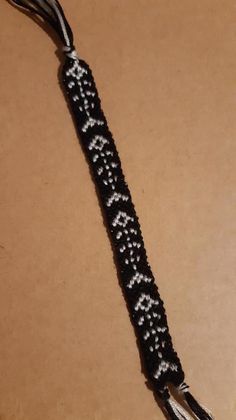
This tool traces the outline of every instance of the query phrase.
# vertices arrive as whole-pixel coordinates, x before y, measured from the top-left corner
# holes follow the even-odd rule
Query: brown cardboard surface
[[[236,93],[236,9],[234,0],[219,1],[173,0],[86,1],[68,0],[63,4],[74,34],[79,53],[91,66],[108,120],[115,139],[140,220],[150,262],[154,272],[167,310],[171,333],[194,395],[213,411],[217,420],[234,420],[236,415],[235,267]],[[145,382],[133,331],[118,283],[110,246],[85,158],[78,143],[74,127],[56,76],[59,65],[55,44],[40,27],[5,1],[0,2],[0,46],[1,56],[0,79],[1,160],[0,175],[1,200],[0,213],[0,420],[161,420],[163,416]]]

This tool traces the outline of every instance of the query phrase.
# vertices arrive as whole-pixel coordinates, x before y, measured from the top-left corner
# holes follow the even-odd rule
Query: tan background
[[[155,0],[103,1],[68,0],[63,2],[67,16],[74,30],[75,41],[80,54],[91,65],[110,126],[114,134],[142,227],[150,262],[156,275],[168,314],[171,331],[194,395],[212,409],[217,420],[234,420],[236,415],[235,258],[236,103],[236,6],[234,0]],[[146,388],[133,332],[117,279],[110,246],[104,227],[93,184],[56,76],[59,64],[55,44],[32,20],[4,1],[0,3],[0,44],[1,158],[0,181],[1,192],[0,227],[0,420],[161,420],[163,415],[155,403],[152,392]]]

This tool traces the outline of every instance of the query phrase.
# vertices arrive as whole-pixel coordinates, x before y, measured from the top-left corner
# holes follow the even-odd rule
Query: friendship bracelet
[[[87,63],[79,57],[74,47],[72,31],[66,19],[62,8],[57,0],[34,1],[22,0],[12,0],[12,3],[44,20],[56,31],[62,43],[65,59],[61,74],[62,82],[83,149],[89,163],[97,190],[112,245],[120,281],[124,294],[141,351],[145,369],[145,373],[153,389],[154,393],[162,402],[165,413],[173,420],[180,419],[191,419],[184,407],[188,407],[196,419],[203,420],[213,419],[212,414],[205,408],[198,403],[189,391],[189,387],[185,382],[185,376],[178,355],[174,349],[167,322],[165,310],[151,269],[148,261],[141,230],[128,185],[127,185],[115,143],[102,109],[98,93],[92,73]],[[175,387],[179,393],[181,404],[177,403],[170,395],[169,384]]]

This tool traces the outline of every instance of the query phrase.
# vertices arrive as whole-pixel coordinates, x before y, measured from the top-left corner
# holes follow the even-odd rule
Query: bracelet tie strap
[[[141,230],[128,185],[127,185],[115,143],[102,109],[101,103],[92,73],[87,63],[79,57],[74,47],[72,31],[66,19],[62,8],[57,0],[34,1],[20,0],[12,0],[11,3],[31,13],[49,24],[56,32],[61,42],[65,58],[61,74],[62,82],[83,148],[91,169],[111,241],[121,284],[144,361],[145,373],[152,386],[154,392],[162,401],[164,410],[171,420],[187,420],[191,418],[188,411],[198,420],[209,420],[213,418],[209,411],[199,404],[190,393],[188,385],[184,382],[185,376],[178,355],[174,349],[167,322],[164,306],[148,261]],[[182,406],[178,404],[169,394],[168,383],[178,390]]]

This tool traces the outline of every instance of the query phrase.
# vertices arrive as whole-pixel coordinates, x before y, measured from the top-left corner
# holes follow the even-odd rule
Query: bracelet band
[[[61,74],[63,87],[65,91],[83,149],[89,163],[113,248],[118,274],[132,322],[135,330],[144,363],[146,376],[151,383],[155,394],[162,400],[165,412],[173,420],[190,420],[188,413],[170,395],[168,384],[172,384],[178,391],[184,403],[188,405],[195,417],[200,420],[209,420],[213,418],[210,412],[198,403],[189,391],[189,387],[184,381],[184,373],[170,335],[163,303],[160,297],[156,283],[148,261],[140,226],[128,186],[125,179],[117,149],[103,112],[93,76],[89,67],[77,54],[74,47],[72,31],[66,19],[62,8],[57,0],[12,0],[13,4],[32,13],[49,24],[56,31],[66,57]]]

